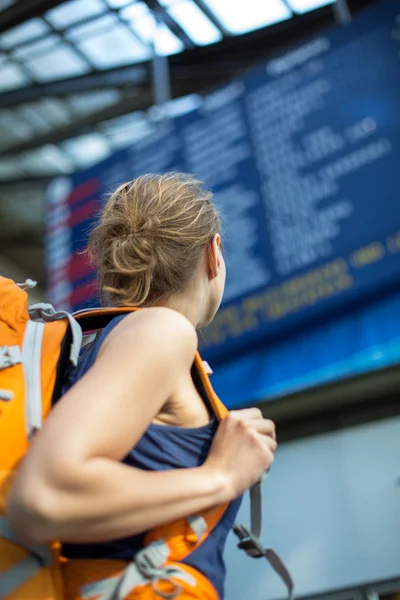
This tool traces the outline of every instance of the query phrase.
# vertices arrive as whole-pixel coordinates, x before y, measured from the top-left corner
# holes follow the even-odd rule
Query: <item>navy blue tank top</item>
[[[159,471],[180,468],[190,468],[201,466],[207,457],[217,426],[215,417],[206,426],[195,428],[184,428],[151,423],[143,436],[122,462],[128,465],[146,470]],[[214,586],[222,600],[224,596],[225,567],[223,553],[227,537],[239,510],[241,498],[232,502],[222,518],[202,545],[186,558],[182,562],[202,572]],[[134,536],[102,543],[82,544],[65,544],[64,553],[67,558],[101,558],[130,560],[143,546],[144,535]],[[77,367],[70,372],[63,390],[64,393],[92,366],[102,343],[109,332],[125,315],[112,319],[88,351],[84,350]]]

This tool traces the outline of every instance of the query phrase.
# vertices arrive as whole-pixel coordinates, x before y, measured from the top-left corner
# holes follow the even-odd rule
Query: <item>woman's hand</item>
[[[273,461],[277,446],[274,422],[263,418],[260,409],[252,408],[230,412],[220,424],[208,456],[204,464],[205,469],[218,471],[224,475],[228,484],[227,496],[237,497],[259,480],[265,471],[269,469]]]

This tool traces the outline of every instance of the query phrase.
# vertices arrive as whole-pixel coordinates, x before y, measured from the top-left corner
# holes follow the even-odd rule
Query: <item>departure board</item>
[[[225,255],[228,273],[224,303],[212,325],[201,336],[203,352],[214,361],[262,341],[310,324],[313,320],[381,293],[400,282],[400,86],[400,2],[386,1],[360,15],[349,26],[336,28],[257,68],[240,79],[205,97],[199,109],[165,123],[153,134],[84,173],[71,177],[58,198],[55,184],[49,191],[49,230],[48,240],[49,288],[56,302],[78,309],[96,300],[93,274],[79,251],[87,242],[87,233],[106,195],[120,183],[147,172],[183,171],[196,174],[212,189],[223,219]],[[54,224],[54,214],[63,214],[64,237],[57,240],[60,224]],[[57,263],[57,256],[62,256],[63,264]]]

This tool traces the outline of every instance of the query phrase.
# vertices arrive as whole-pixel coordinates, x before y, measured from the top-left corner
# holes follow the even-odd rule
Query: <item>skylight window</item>
[[[0,138],[1,142],[7,141],[5,142],[9,145],[21,140],[29,139],[33,137],[34,133],[31,126],[19,115],[11,109],[0,111]]]
[[[43,82],[61,78],[75,76],[83,74],[89,70],[89,66],[69,47],[65,44],[60,45],[53,49],[47,54],[29,58],[26,59],[26,64],[38,80]]]
[[[150,134],[154,129],[154,125],[150,123],[148,119],[141,114],[133,113],[110,121],[103,126],[103,130],[107,132],[107,135],[110,139],[113,150],[123,147],[125,147]]]
[[[336,0],[290,0],[290,4],[295,12],[304,13],[333,3]]]
[[[20,44],[47,33],[49,30],[48,26],[42,19],[36,18],[28,21],[6,32],[2,33],[0,43],[0,47],[10,49]]]
[[[14,111],[10,109],[5,109],[0,112],[0,118],[1,140],[6,137],[8,142],[23,140],[27,140],[33,136],[34,132],[28,123],[23,119]],[[9,135],[6,135],[8,131]]]
[[[46,17],[53,26],[57,28],[65,28],[73,24],[85,19],[105,12],[106,8],[101,0],[71,0],[47,12]]]
[[[73,161],[54,145],[47,145],[34,151],[27,152],[20,156],[18,161],[21,168],[33,175],[53,175],[61,173],[68,173],[74,170],[74,166]]]
[[[65,34],[68,39],[77,42],[84,40],[92,36],[106,32],[118,25],[118,19],[116,15],[112,14],[106,14],[106,15],[95,19],[86,24],[78,25],[68,30]]]
[[[15,158],[0,158],[0,180],[3,179],[7,180],[11,177],[17,177],[22,176],[23,172],[20,167],[15,160]]]
[[[40,103],[38,107],[39,112],[45,115],[47,119],[51,122],[53,126],[60,126],[68,124],[71,120],[71,114],[67,103],[63,101],[58,98],[53,98],[44,98]]]
[[[43,38],[43,39],[33,42],[25,45],[12,51],[12,55],[20,59],[28,58],[35,54],[43,52],[52,47],[56,44],[62,40],[61,36],[54,34],[50,34]]]
[[[4,91],[17,88],[24,85],[28,83],[29,81],[25,74],[24,74],[19,66],[13,63],[6,62],[0,65],[0,91]]]
[[[169,13],[173,18],[197,45],[207,45],[219,41],[222,37],[220,30],[212,23],[201,9],[191,0],[174,4],[167,9]]]
[[[93,92],[77,94],[70,97],[69,102],[73,110],[76,111],[82,115],[93,113],[106,108],[116,103],[120,100],[120,93],[118,89],[111,89],[109,90],[102,90]]]
[[[94,133],[68,140],[61,145],[69,155],[70,154],[80,167],[87,167],[106,158],[110,153],[110,147],[106,137],[102,134],[98,133]]]
[[[150,45],[155,41],[156,52],[162,55],[170,55],[178,53],[184,50],[184,44],[172,32],[164,23],[159,23],[157,27],[153,14],[143,2],[137,2],[121,11],[121,17],[129,23],[138,36]]]
[[[20,107],[18,111],[19,115],[23,117],[33,128],[35,134],[43,134],[48,132],[52,129],[51,125],[47,119],[44,115],[42,111],[38,110],[37,105],[33,104],[28,104]]]
[[[228,30],[235,34],[242,34],[290,18],[291,13],[287,6],[280,0],[203,0],[218,17]]]
[[[112,8],[120,8],[132,3],[135,0],[105,0],[109,7],[110,6]]]
[[[79,47],[91,61],[96,68],[103,69],[109,68],[125,64],[129,64],[145,60],[150,56],[149,50],[125,27],[121,24],[109,31],[105,31],[78,44]]]

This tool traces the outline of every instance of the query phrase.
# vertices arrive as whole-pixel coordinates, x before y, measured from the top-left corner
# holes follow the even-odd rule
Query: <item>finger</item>
[[[262,418],[262,413],[260,409],[255,407],[251,407],[253,408],[248,408],[235,411],[231,411],[231,415],[237,418],[246,422],[254,420],[261,420]]]
[[[278,445],[275,439],[267,435],[260,435],[260,438],[264,446],[265,446],[273,453],[275,453],[277,449]]]
[[[266,435],[271,436],[276,441],[276,433],[275,426],[274,422],[268,419],[259,419],[248,422],[248,425],[258,433],[262,435]]]

